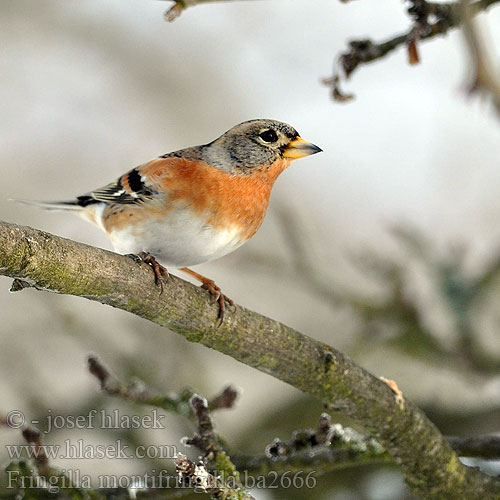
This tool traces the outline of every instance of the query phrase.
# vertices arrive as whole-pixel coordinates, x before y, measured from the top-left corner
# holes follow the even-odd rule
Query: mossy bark
[[[355,420],[378,440],[404,472],[408,486],[423,498],[445,500],[500,500],[500,482],[462,464],[436,427],[407,399],[401,407],[388,386],[338,351],[280,323],[239,306],[227,313],[223,324],[218,328],[217,309],[207,292],[174,276],[166,284],[161,295],[149,267],[117,254],[65,239],[31,228],[0,222],[0,274],[27,281],[35,287],[60,293],[80,296],[125,310],[166,327],[191,341],[203,344],[283,381],[327,403]]]

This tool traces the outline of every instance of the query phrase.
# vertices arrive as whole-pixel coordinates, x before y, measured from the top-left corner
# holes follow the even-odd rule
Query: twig
[[[150,389],[141,381],[137,380],[127,383],[121,382],[118,378],[111,374],[110,370],[94,355],[88,356],[88,364],[89,372],[93,375],[100,381],[101,389],[108,394],[132,401],[138,403],[153,406],[191,418],[193,418],[192,408],[190,401],[194,393],[193,389],[185,388],[178,393],[161,394]],[[236,389],[229,385],[225,387],[221,393],[213,398],[208,404],[210,410],[215,410],[232,408],[238,396]]]
[[[72,478],[64,473],[67,472],[51,466],[42,440],[42,435],[40,431],[34,427],[30,426],[23,426],[20,428],[23,437],[30,447],[29,458],[34,459],[26,461],[23,459],[11,462],[5,467],[5,471],[9,474],[9,484],[12,480],[21,492],[20,497],[29,496],[35,491],[54,493],[56,491],[62,493],[62,497],[77,500],[105,500],[101,493],[95,490],[88,490],[81,488],[74,484]],[[7,418],[0,418],[0,427],[9,427],[12,425]],[[26,493],[29,489],[29,495]]]
[[[330,415],[323,413],[316,430],[308,429],[295,431],[291,440],[287,441],[282,441],[277,437],[272,444],[266,447],[265,454],[252,456],[237,455],[233,457],[233,461],[238,470],[250,473],[261,473],[271,470],[279,472],[313,470],[318,475],[328,471],[365,464],[392,463],[391,457],[379,443],[371,436],[361,434],[348,427],[344,427],[340,424],[331,424]],[[447,436],[446,439],[459,456],[487,460],[500,460],[500,436],[494,435],[484,435],[482,436]]]
[[[232,454],[232,460],[237,470],[251,474],[264,474],[271,470],[278,473],[314,471],[316,477],[328,472],[369,464],[394,464],[393,460],[381,445],[371,437],[362,435],[349,428],[343,428],[339,424],[335,424],[336,431],[341,437],[344,432],[346,439],[334,437],[331,444],[325,447],[307,448],[300,451],[276,458],[266,453],[258,455],[244,455]],[[473,437],[453,436],[445,438],[459,456],[484,460],[500,460],[500,436],[488,436]]]
[[[321,415],[318,426],[316,430],[307,429],[294,432],[293,439],[289,441],[282,441],[277,437],[272,444],[266,447],[266,455],[272,458],[286,457],[303,450],[307,448],[312,448],[329,444],[336,434],[336,429],[331,424],[331,419],[329,415],[325,413]]]
[[[181,14],[186,8],[200,4],[208,3],[212,3],[226,1],[231,1],[229,0],[171,0],[175,3],[165,12],[164,16],[165,20],[171,22],[178,18]]]
[[[212,411],[222,409],[229,409],[233,408],[236,401],[239,395],[238,391],[232,386],[228,384],[223,390],[220,394],[211,399],[208,403],[208,408]]]
[[[195,446],[200,449],[208,460],[213,461],[216,459],[217,454],[223,451],[213,427],[208,406],[207,401],[196,393],[190,400],[191,405],[195,416],[198,422],[198,434],[186,441],[186,444]]]
[[[419,62],[417,46],[419,41],[428,39],[447,34],[450,29],[458,27],[462,22],[459,2],[439,3],[428,2],[424,0],[410,0],[409,13],[413,19],[413,26],[407,31],[382,42],[375,42],[370,39],[353,40],[348,43],[348,50],[337,57],[333,76],[323,80],[324,84],[331,87],[333,100],[340,101],[352,100],[353,94],[346,94],[341,90],[340,85],[342,78],[348,79],[355,70],[361,65],[381,59],[403,45],[408,48],[410,65]],[[483,11],[500,0],[478,0],[470,5],[470,12],[471,16]]]
[[[198,434],[191,438],[186,440],[186,444],[195,446],[203,453],[205,461],[206,459],[215,472],[217,477],[220,477],[225,483],[229,480],[234,481],[239,490],[243,492],[243,487],[240,482],[239,474],[226,451],[222,447],[218,437],[213,426],[207,401],[199,395],[193,395],[190,402],[194,413],[198,423]]]
[[[237,469],[252,474],[261,474],[272,470],[279,473],[302,472],[312,471],[317,476],[329,471],[367,464],[374,464],[393,463],[391,457],[373,437],[363,435],[348,427],[337,424],[331,425],[329,415],[322,414],[317,430],[308,429],[295,431],[291,440],[283,441],[277,438],[273,443],[266,448],[265,454],[252,456],[236,455],[232,458]]]
[[[49,461],[43,445],[41,432],[33,426],[22,426],[20,429],[23,437],[30,446],[31,450],[30,457],[34,458],[36,466],[41,470],[47,471],[49,467]],[[2,417],[0,420],[0,427],[9,428],[13,425],[9,422],[8,418]]]
[[[199,395],[194,394],[190,401],[195,416],[198,422],[198,433],[193,437],[186,440],[186,444],[196,446],[203,454],[203,458],[208,462],[209,466],[214,472],[211,479],[207,477],[208,471],[203,461],[200,466],[202,472],[196,473],[192,463],[188,463],[188,467],[192,477],[206,477],[211,489],[216,488],[217,485],[227,491],[216,491],[211,494],[216,498],[238,498],[253,499],[246,491],[240,481],[239,473],[232,462],[230,457],[222,447],[218,437],[213,426],[207,401]],[[185,456],[182,463],[186,464]],[[229,487],[229,482],[233,483]]]
[[[410,400],[406,399],[404,409],[399,408],[389,387],[338,351],[278,322],[237,305],[221,327],[216,329],[217,315],[209,296],[196,286],[171,276],[160,296],[149,269],[135,263],[126,257],[68,240],[31,228],[0,222],[0,274],[32,282],[36,288],[84,297],[126,310],[175,331],[189,340],[213,348],[279,379],[317,398],[326,404],[333,405],[371,433],[402,468],[408,485],[418,494],[430,499],[476,500],[497,499],[500,494],[500,482],[462,464],[438,430]]]
[[[100,381],[102,390],[111,395],[120,397],[137,403],[155,406],[198,420],[198,434],[185,441],[185,445],[194,445],[202,451],[206,460],[212,465],[216,473],[212,478],[210,474],[200,472],[205,465],[198,466],[198,474],[191,474],[191,479],[198,481],[203,477],[205,482],[203,488],[213,495],[217,495],[213,490],[216,486],[215,481],[220,479],[225,481],[233,479],[239,492],[234,493],[234,487],[224,487],[224,498],[252,498],[243,494],[244,489],[239,482],[239,475],[226,452],[222,449],[217,435],[213,427],[210,415],[210,410],[227,409],[232,407],[239,393],[229,385],[209,403],[190,389],[185,389],[178,395],[167,395],[156,393],[150,390],[141,382],[124,384],[117,379],[94,354],[88,358],[89,371]],[[180,468],[189,466],[190,472],[194,464],[181,455],[178,463]]]

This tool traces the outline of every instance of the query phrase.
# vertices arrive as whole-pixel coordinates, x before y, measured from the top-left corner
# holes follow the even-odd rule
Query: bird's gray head
[[[275,161],[281,159],[288,159],[289,161],[323,151],[318,147],[302,139],[293,127],[285,123],[268,119],[259,119],[244,122],[232,128],[214,141],[202,147],[202,158],[210,164],[224,171],[239,174],[249,174],[256,169],[263,170],[270,168]]]

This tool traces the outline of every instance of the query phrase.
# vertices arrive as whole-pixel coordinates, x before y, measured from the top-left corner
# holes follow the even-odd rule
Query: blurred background
[[[0,3],[0,154],[1,160],[0,219],[35,227],[72,239],[111,249],[105,234],[69,214],[49,213],[8,202],[9,198],[55,200],[71,198],[108,183],[127,170],[164,153],[212,140],[237,123],[254,118],[273,118],[290,123],[307,139],[322,147],[325,153],[296,162],[276,183],[266,221],[253,240],[233,254],[195,269],[214,279],[235,302],[272,317],[340,349],[376,375],[395,379],[406,396],[422,407],[445,434],[500,433],[500,289],[500,217],[499,120],[486,101],[466,96],[470,68],[460,31],[420,44],[421,65],[409,67],[405,50],[359,69],[344,87],[357,95],[354,102],[335,104],[320,80],[331,75],[335,57],[352,38],[384,39],[407,29],[410,21],[400,0],[388,0],[375,8],[366,2],[309,1],[225,2],[190,7],[174,24],[162,20],[169,3],[139,0],[89,0],[85,2],[5,0]],[[0,278],[0,369],[1,413],[16,409],[43,423],[46,414],[85,415],[91,408],[151,413],[146,409],[103,396],[85,367],[86,354],[94,352],[124,380],[137,376],[158,391],[177,391],[187,384],[209,398],[229,382],[242,390],[236,408],[215,415],[217,427],[233,449],[249,454],[260,453],[276,437],[288,440],[293,430],[316,426],[322,405],[274,379],[126,313],[80,299],[28,290],[10,295],[8,278]],[[410,499],[397,468],[371,466],[323,474],[314,490],[255,490],[257,499],[291,498],[383,500]],[[90,473],[134,474],[152,467],[148,460],[56,460],[53,464]],[[168,413],[164,430],[121,433],[130,442],[180,444],[180,437],[194,433],[190,422]],[[94,443],[115,442],[117,432],[63,430],[45,435],[45,442],[62,444],[67,438]],[[490,36],[497,46],[500,41],[500,9],[494,9],[480,20],[490,26]],[[0,429],[1,443],[21,442],[15,431]],[[353,425],[335,413],[332,420]],[[5,464],[8,459],[2,444],[0,457]]]

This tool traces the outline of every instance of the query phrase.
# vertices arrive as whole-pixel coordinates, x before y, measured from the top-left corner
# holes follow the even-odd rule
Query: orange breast
[[[202,162],[193,162],[178,158],[155,159],[141,167],[141,174],[146,175],[150,181],[166,193],[166,211],[175,206],[187,206],[204,219],[206,224],[221,229],[230,229],[236,226],[242,227],[242,240],[250,239],[259,228],[266,214],[272,187],[277,177],[290,164],[289,160],[279,160],[268,168],[255,171],[250,175],[232,175],[209,166]]]

